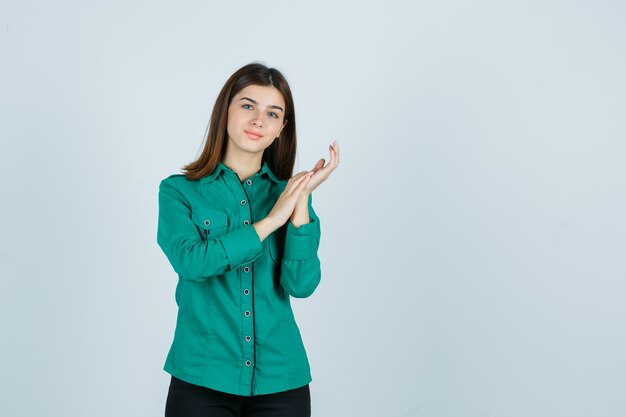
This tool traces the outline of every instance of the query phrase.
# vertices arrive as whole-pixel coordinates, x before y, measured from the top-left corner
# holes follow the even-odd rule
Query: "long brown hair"
[[[205,145],[198,159],[186,165],[182,169],[186,177],[191,180],[198,180],[212,173],[223,157],[226,150],[227,138],[227,125],[228,109],[233,97],[241,90],[250,85],[273,86],[281,93],[285,102],[284,118],[287,122],[280,135],[263,153],[262,159],[279,179],[288,180],[292,175],[297,145],[296,136],[296,125],[294,104],[290,88],[283,74],[279,70],[254,62],[242,67],[232,74],[223,87],[216,100],[205,139]]]

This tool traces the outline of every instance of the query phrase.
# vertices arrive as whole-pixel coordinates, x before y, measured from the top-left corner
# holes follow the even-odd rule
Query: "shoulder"
[[[161,182],[173,182],[182,180],[186,180],[186,178],[184,174],[171,174],[162,180]]]
[[[196,194],[199,181],[190,180],[183,174],[172,174],[161,180],[158,188],[159,190],[159,194],[165,197],[173,198],[180,200],[188,201],[192,196]]]
[[[161,180],[160,186],[164,186],[185,187],[192,186],[199,181],[194,181],[190,180],[183,174],[172,174]]]

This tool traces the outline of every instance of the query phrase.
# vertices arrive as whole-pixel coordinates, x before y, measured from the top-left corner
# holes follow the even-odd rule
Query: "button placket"
[[[242,351],[243,355],[242,359],[245,365],[242,370],[242,383],[249,384],[251,391],[255,368],[253,365],[256,357],[254,338],[255,334],[254,311],[254,299],[253,295],[254,283],[254,263],[251,262],[239,269],[240,282],[242,294],[240,307],[242,316]],[[249,196],[248,189],[252,190],[253,181],[249,180],[241,182],[237,175],[230,175],[229,180],[232,186],[231,188],[239,202],[239,221],[244,227],[250,225],[252,220],[252,211]]]

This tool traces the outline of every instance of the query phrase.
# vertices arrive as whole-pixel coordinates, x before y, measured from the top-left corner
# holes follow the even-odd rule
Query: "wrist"
[[[272,233],[276,230],[281,226],[272,216],[269,215],[264,218],[257,222],[257,223],[261,224],[263,228],[264,228],[268,235]]]
[[[309,193],[304,193],[304,192],[299,195],[295,208],[292,213],[289,220],[296,228],[300,227],[301,225],[309,222],[309,214],[308,205]]]

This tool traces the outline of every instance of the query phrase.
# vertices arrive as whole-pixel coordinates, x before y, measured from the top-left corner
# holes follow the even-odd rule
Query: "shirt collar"
[[[235,172],[220,161],[217,165],[215,170],[210,174],[202,178],[200,182],[210,182],[219,176],[222,171],[230,171]],[[266,161],[262,161],[262,165],[259,173],[263,174],[264,173],[268,175],[271,179],[277,183],[281,182],[274,174],[269,167]]]

